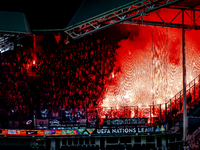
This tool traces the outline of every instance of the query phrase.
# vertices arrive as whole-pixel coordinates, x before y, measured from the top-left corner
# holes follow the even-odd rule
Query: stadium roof
[[[106,15],[107,14],[113,13],[127,7],[130,7],[139,3],[145,2],[146,0],[109,0],[84,0],[84,1],[67,26],[66,30],[72,26],[75,26],[80,25],[87,22],[92,21],[97,18],[100,18]]]
[[[112,22],[112,18],[115,17],[115,22],[119,17],[119,22],[123,22],[127,18],[129,12],[128,8],[140,6],[141,11],[137,14],[131,16],[142,15],[145,11],[141,10],[151,6],[154,9],[146,9],[147,13],[151,11],[165,7],[172,6],[177,6],[182,8],[187,6],[191,7],[195,7],[200,5],[200,1],[198,0],[142,0],[75,0],[63,3],[54,2],[42,3],[38,0],[26,2],[22,0],[14,1],[16,0],[5,0],[0,7],[0,15],[1,22],[0,25],[0,32],[5,32],[9,31],[12,32],[31,33],[31,28],[33,33],[52,31],[52,32],[69,31],[68,33],[75,31],[76,34],[77,29],[85,32],[82,27],[89,29],[91,32],[91,28],[95,28],[95,31],[99,30],[98,27],[102,28],[104,24],[104,27]],[[100,19],[107,18],[103,20],[103,24],[98,22]],[[132,10],[131,13],[139,11]],[[160,6],[156,8],[158,2]],[[150,5],[151,2],[156,5]],[[125,16],[126,15],[125,19],[120,19]],[[18,11],[16,12],[8,12],[9,11]],[[116,22],[111,25],[118,24]],[[29,27],[28,21],[31,25]],[[7,12],[2,12],[6,10]],[[111,21],[109,22],[105,21]]]
[[[183,0],[122,0],[84,0],[82,4],[77,11],[65,29],[65,32],[69,35],[74,39],[76,39],[95,32],[104,29],[108,27],[131,19],[139,16],[143,16],[150,12],[175,4]]]
[[[21,33],[25,33],[30,34],[31,32],[29,24],[26,17],[24,13],[16,12],[0,11],[0,32],[4,32]]]

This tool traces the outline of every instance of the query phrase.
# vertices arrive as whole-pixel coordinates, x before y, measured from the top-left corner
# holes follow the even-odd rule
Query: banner
[[[29,135],[37,135],[37,131],[26,131],[26,134]]]
[[[95,111],[90,111],[88,112],[87,113],[87,119],[88,127],[89,127],[93,128],[97,126],[97,112]]]
[[[156,126],[155,128],[155,132],[162,132],[167,130],[167,126],[166,125],[162,125],[160,126]]]
[[[150,127],[145,127],[123,128],[107,128],[97,129],[93,128],[75,129],[65,129],[47,130],[28,130],[10,129],[0,129],[0,135],[6,135],[31,136],[49,136],[72,135],[82,135],[101,134],[125,134],[144,133],[151,133],[162,132],[167,130],[166,125],[160,125],[162,126]]]
[[[44,133],[44,135],[48,135],[46,134],[51,135],[57,134],[56,133],[56,131],[54,130],[45,130]]]
[[[89,134],[91,134],[96,130],[93,128],[89,128],[85,129],[87,130]]]
[[[87,119],[78,119],[77,122],[78,125],[79,123],[79,126],[86,126],[87,124]]]
[[[66,124],[74,124],[75,122],[74,116],[73,109],[68,109],[64,111],[64,115],[63,120]]]
[[[49,122],[49,127],[61,127],[61,124],[60,120],[56,119],[50,119]]]
[[[79,135],[83,134],[86,129],[76,129],[76,133],[77,131]]]
[[[48,124],[49,120],[47,119],[35,119],[34,124],[35,127],[37,127],[37,129],[47,129],[48,128]]]
[[[122,118],[120,119],[104,119],[104,125],[109,126],[113,126],[111,125],[115,126],[128,125],[146,124],[148,122],[148,118]]]
[[[65,129],[67,130],[63,130],[61,131],[62,135],[77,135],[79,133],[75,131],[77,130],[75,129]]]
[[[24,120],[23,126],[24,124],[25,129],[32,129],[33,127],[33,123],[32,119],[30,119],[25,121]]]
[[[9,121],[9,127],[12,128],[19,128],[19,121]]]
[[[167,129],[166,125],[160,125],[162,126],[148,127],[139,127],[127,128],[129,127],[125,128],[107,128],[97,129],[92,133],[95,134],[126,134],[141,133],[153,133],[166,131]]]
[[[145,133],[154,132],[154,127],[137,127],[133,128],[111,128],[113,129],[109,128],[101,129],[96,129],[96,133],[95,131],[94,134],[126,134],[141,133]]]
[[[8,135],[20,135],[20,130],[8,130]]]
[[[83,108],[77,108],[75,109],[68,109],[64,110],[63,121],[64,124],[66,124],[66,126],[86,126],[87,121],[86,110]]]
[[[37,114],[37,118],[40,119],[48,119],[50,115],[49,109],[42,109],[38,110]]]

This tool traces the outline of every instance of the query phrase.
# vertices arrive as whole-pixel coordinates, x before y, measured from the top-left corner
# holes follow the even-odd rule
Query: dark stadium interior
[[[182,0],[164,0],[150,4],[154,1],[136,0],[131,1],[132,6],[127,9],[134,8],[144,4],[140,16],[112,25],[112,23],[133,14],[134,11],[120,17],[120,13],[113,8],[110,15],[99,19],[92,22],[86,17],[86,24],[83,20],[81,27],[77,24],[69,26],[70,22],[75,15],[78,11],[80,16],[82,7],[90,4],[91,0],[76,0],[64,2],[40,1],[6,0],[0,5],[0,18],[7,17],[1,15],[4,11],[9,12],[21,12],[15,16],[25,15],[24,20],[26,31],[19,27],[16,31],[10,29],[16,25],[12,24],[5,29],[6,24],[0,23],[0,126],[0,150],[12,150],[16,148],[22,150],[34,150],[38,149],[45,150],[124,150],[183,149],[184,146],[193,149],[198,149],[200,140],[200,62],[200,46],[199,42],[200,28],[200,4],[198,0]],[[145,14],[145,8],[152,9],[172,2],[177,1],[164,8]],[[102,4],[113,5],[107,1],[102,0]],[[98,30],[99,26],[94,26],[99,23],[104,27]],[[122,4],[121,0],[116,0],[116,4]],[[184,113],[188,117],[185,123]],[[187,134],[184,138],[185,130],[187,127]],[[17,18],[11,17],[13,21]],[[70,33],[74,32],[75,37]],[[111,16],[111,20],[106,19]]]
[[[27,1],[23,0],[5,0],[7,1],[3,1],[0,7],[0,11],[4,11],[25,12],[32,29],[58,29],[66,27],[66,26],[69,22],[83,1],[84,0],[75,0],[64,2],[64,1],[60,3],[61,2],[51,1],[51,2],[46,0],[42,1],[36,0]]]

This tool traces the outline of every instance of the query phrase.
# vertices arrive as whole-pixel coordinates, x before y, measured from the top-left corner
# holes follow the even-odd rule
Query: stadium
[[[29,150],[37,149],[46,150],[69,150],[73,149],[88,150],[150,150],[157,149],[164,150],[199,149],[200,133],[200,24],[200,0],[194,0],[93,0],[77,0],[64,5],[55,3],[50,5],[33,3],[34,8],[28,8],[26,3],[9,0],[6,5],[13,1],[13,7],[0,6],[0,89],[0,150],[14,149]]]

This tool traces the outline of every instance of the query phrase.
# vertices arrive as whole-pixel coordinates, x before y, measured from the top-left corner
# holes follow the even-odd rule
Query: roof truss
[[[146,0],[148,1],[143,1],[140,3],[136,5],[130,6],[103,16],[104,17],[97,18],[82,24],[69,28],[65,29],[65,32],[74,39],[78,39],[79,38],[95,32],[111,26],[122,22],[127,21],[140,16],[144,16],[148,13],[156,10],[162,8],[167,7],[178,2],[183,1],[181,0]]]
[[[134,18],[133,18],[130,20],[125,21],[124,23],[132,24],[143,25],[159,26],[164,27],[181,28],[189,29],[200,30],[200,10],[198,9],[192,8],[194,9],[182,8],[177,8],[172,7],[168,8],[162,8],[166,11],[170,11],[173,9],[174,9],[178,10],[170,20],[166,20],[165,18],[167,18],[161,14],[161,13],[157,11],[151,12],[156,14],[157,18],[159,18],[159,20],[157,21],[153,21],[148,19],[148,16],[141,16]],[[176,19],[180,16],[181,16],[181,20],[179,19],[180,20]],[[189,18],[188,19],[186,23],[185,18]],[[183,22],[184,20],[184,24],[183,26]]]

